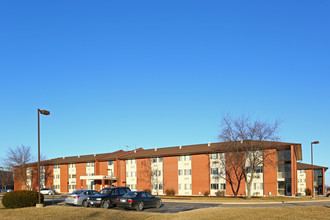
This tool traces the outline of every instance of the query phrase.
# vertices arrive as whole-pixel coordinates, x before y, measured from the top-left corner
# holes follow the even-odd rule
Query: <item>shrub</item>
[[[149,189],[144,189],[144,191],[150,193],[151,195],[151,190]]]
[[[222,197],[225,196],[225,191],[218,190],[216,193],[216,196]]]
[[[173,189],[167,189],[165,192],[167,196],[174,196],[175,194],[175,190]]]
[[[209,191],[205,191],[204,194],[205,198],[207,196],[209,196]]]
[[[307,188],[305,191],[306,195],[307,196],[311,196],[311,189]]]
[[[38,192],[34,191],[25,190],[21,190],[19,191],[15,191],[9,192],[4,195],[2,199],[2,204],[7,208],[17,208],[35,206],[38,202]],[[43,204],[44,198],[44,197],[41,193],[41,201]]]

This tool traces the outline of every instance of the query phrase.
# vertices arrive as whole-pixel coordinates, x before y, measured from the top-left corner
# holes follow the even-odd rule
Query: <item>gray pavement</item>
[[[216,207],[225,208],[263,208],[286,207],[295,207],[318,206],[326,206],[330,207],[330,200],[312,200],[310,201],[301,201],[279,202],[275,202],[241,203],[203,203],[193,202],[171,201],[163,201],[162,207],[158,209],[155,208],[145,209],[144,212],[163,213],[175,213],[199,209]],[[56,196],[45,196],[45,205],[48,206],[56,205],[57,206],[65,206],[65,195],[60,196],[58,195]],[[119,207],[114,209],[119,210]],[[134,210],[126,210],[129,211],[136,211]],[[90,208],[93,209],[99,209],[97,208]]]

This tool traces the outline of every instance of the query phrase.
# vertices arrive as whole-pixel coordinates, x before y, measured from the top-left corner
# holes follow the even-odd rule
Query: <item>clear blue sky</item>
[[[282,119],[283,123],[280,132],[283,141],[302,143],[303,151],[303,162],[310,163],[310,142],[316,140],[321,141],[314,149],[314,163],[330,167],[330,89],[330,1],[320,1],[153,1],[13,1],[0,1],[0,148],[2,152],[11,147],[24,144],[33,147],[33,154],[37,156],[37,108],[51,110],[51,116],[41,116],[41,152],[49,158],[107,152],[140,147],[147,148],[194,144],[218,141],[221,117],[227,112],[237,116],[245,114],[265,120]],[[326,182],[330,184],[329,174]]]

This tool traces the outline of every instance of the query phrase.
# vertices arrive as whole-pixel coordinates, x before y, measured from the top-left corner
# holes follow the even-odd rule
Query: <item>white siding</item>
[[[178,194],[181,195],[192,195],[192,188],[191,161],[191,157],[190,155],[187,155],[183,156],[179,156],[178,161]]]
[[[126,186],[130,188],[132,191],[137,190],[137,179],[136,175],[137,171],[136,164],[136,160],[134,159],[130,159],[132,160],[126,160]]]

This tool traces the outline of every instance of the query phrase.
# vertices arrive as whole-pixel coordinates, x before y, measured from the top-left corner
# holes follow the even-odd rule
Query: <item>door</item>
[[[291,192],[291,183],[286,183],[286,196],[291,196],[292,195]]]

